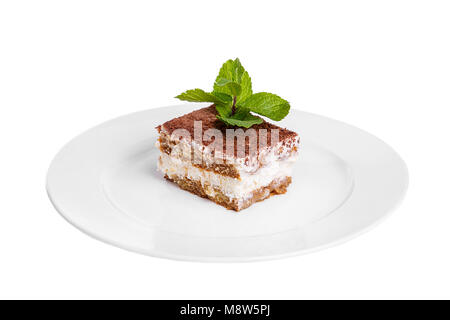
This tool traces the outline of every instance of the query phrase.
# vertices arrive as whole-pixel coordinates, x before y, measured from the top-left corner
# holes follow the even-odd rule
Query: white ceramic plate
[[[54,206],[69,222],[91,236],[122,248],[153,256],[183,260],[206,261],[251,261],[286,257],[324,248],[349,239],[372,227],[394,209],[403,197],[407,188],[408,176],[405,164],[390,147],[375,137],[350,125],[293,109],[281,125],[298,132],[301,138],[300,158],[293,173],[293,181],[286,194],[274,196],[238,213],[229,210],[182,190],[164,179],[155,169],[159,151],[154,145],[157,138],[156,126],[174,117],[179,116],[203,105],[191,104],[143,111],[111,120],[88,131],[74,139],[61,150],[52,163],[47,178],[47,191]]]

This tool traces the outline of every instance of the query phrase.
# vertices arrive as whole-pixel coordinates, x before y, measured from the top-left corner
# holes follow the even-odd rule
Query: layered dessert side
[[[165,178],[175,183],[182,188],[202,197],[207,198],[229,209],[239,211],[274,194],[283,194],[291,181],[292,167],[297,158],[300,140],[296,133],[267,122],[262,116],[278,122],[289,114],[290,106],[288,102],[275,94],[265,92],[253,93],[251,78],[238,59],[226,61],[222,66],[214,83],[213,90],[209,92],[199,89],[187,90],[176,97],[181,100],[193,102],[209,102],[214,104],[168,121],[158,126],[159,138],[157,144],[161,152],[157,168],[163,173]]]
[[[233,149],[229,148],[230,139],[223,139],[222,149],[215,143],[214,139],[209,139],[208,132],[212,129],[219,130],[225,138],[228,127],[218,120],[215,106],[210,106],[171,120],[157,127],[160,136],[158,143],[161,153],[158,163],[158,169],[164,174],[165,178],[177,184],[183,189],[202,197],[207,198],[227,208],[238,211],[246,208],[258,201],[264,200],[272,195],[285,193],[287,187],[291,182],[291,172],[298,155],[299,138],[296,133],[266,122],[251,126],[257,136],[248,135],[248,129],[234,130]],[[194,139],[195,121],[201,122],[201,134],[203,138],[198,141]],[[257,140],[266,139],[267,143],[257,143],[253,151],[251,145],[253,139]],[[227,148],[233,151],[227,153]]]

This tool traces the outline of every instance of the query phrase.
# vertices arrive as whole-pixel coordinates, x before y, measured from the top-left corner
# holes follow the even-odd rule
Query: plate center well
[[[159,152],[149,140],[130,149],[129,156],[112,169],[104,172],[102,182],[105,193],[110,202],[123,214],[143,225],[163,231],[192,236],[207,237],[241,237],[265,235],[281,232],[304,226],[325,217],[330,214],[346,200],[352,192],[353,180],[350,170],[346,163],[333,153],[303,139],[301,146],[300,157],[293,172],[293,181],[286,194],[273,196],[238,213],[224,208],[212,202],[180,189],[176,185],[165,180],[160,172],[155,169]]]

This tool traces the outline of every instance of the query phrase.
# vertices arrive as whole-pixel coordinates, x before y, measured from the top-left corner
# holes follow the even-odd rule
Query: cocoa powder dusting
[[[168,121],[156,128],[159,132],[162,127],[170,134],[177,129],[184,129],[188,131],[192,140],[194,137],[194,121],[202,121],[202,135],[203,137],[206,131],[211,128],[220,130],[225,138],[226,129],[243,129],[244,133],[249,129],[232,126],[228,126],[216,118],[217,112],[214,105],[196,110],[192,112]],[[290,142],[298,136],[297,133],[284,128],[279,127],[271,123],[264,121],[263,123],[254,125],[250,128],[256,130],[258,141],[260,133],[259,129],[267,129],[267,146],[272,146],[271,135],[271,130],[275,129],[279,129],[279,139],[278,141],[285,145]],[[246,156],[248,156],[249,148],[249,140],[248,138],[244,140],[246,144],[245,146]],[[205,146],[213,142],[213,138],[211,141],[202,141]],[[224,150],[226,150],[226,139],[224,139]],[[234,147],[237,148],[236,138],[235,140]]]

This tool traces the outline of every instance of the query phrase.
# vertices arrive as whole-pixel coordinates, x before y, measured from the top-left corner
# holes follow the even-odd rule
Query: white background
[[[450,298],[450,207],[449,203],[450,71],[450,3],[446,1],[233,1],[6,1],[0,2],[0,287],[0,298],[236,298],[296,298]],[[238,56],[252,76],[255,90],[275,92],[289,100],[293,107],[334,118],[363,128],[389,143],[407,162],[410,173],[410,187],[404,203],[389,219],[372,231],[343,245],[312,254],[277,261],[237,264],[211,264],[168,261],[144,256],[118,249],[87,237],[63,220],[52,207],[45,191],[46,171],[53,157],[66,142],[83,131],[108,119],[139,110],[179,103],[172,96],[191,87],[210,88],[222,61]]]

